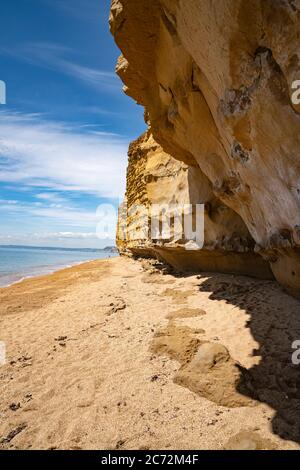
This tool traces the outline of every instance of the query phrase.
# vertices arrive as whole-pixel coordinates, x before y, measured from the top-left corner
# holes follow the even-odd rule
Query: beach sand
[[[292,342],[300,338],[300,302],[287,295],[273,281],[259,281],[244,277],[216,274],[176,276],[152,262],[115,258],[87,263],[46,276],[27,280],[13,286],[0,290],[0,340],[6,344],[7,360],[0,368],[0,448],[5,449],[299,449],[300,435],[299,366],[291,365]]]

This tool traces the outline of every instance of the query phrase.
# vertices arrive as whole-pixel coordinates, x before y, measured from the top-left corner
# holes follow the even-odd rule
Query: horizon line
[[[107,245],[107,246],[103,248],[99,248],[95,247],[96,248],[86,247],[69,247],[49,246],[25,245],[7,244],[6,244],[0,244],[0,248],[23,248],[48,249],[57,250],[78,251],[105,251],[109,249],[117,249],[117,245]]]

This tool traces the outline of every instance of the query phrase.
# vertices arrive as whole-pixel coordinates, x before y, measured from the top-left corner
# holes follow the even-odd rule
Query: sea
[[[11,285],[24,279],[51,273],[64,268],[69,267],[92,260],[105,259],[118,256],[118,254],[114,252],[113,248],[107,248],[103,250],[95,249],[77,249],[44,247],[6,246],[0,246],[0,287],[5,287]]]

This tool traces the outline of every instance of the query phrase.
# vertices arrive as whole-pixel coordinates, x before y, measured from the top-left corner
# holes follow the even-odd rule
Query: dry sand
[[[7,364],[0,366],[1,395],[0,402],[0,448],[9,449],[237,449],[299,449],[300,437],[300,368],[291,364],[292,342],[300,337],[300,302],[288,296],[273,282],[227,275],[175,276],[150,262],[116,258],[89,263],[46,276],[29,280],[0,291],[0,340],[7,344]]]

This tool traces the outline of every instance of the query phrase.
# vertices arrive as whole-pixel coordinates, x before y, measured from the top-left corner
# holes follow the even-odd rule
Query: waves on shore
[[[62,249],[31,247],[24,247],[0,246],[0,287],[7,287],[28,278],[49,274],[64,268],[75,266],[88,261],[92,261],[98,259],[103,259],[117,256],[117,254],[108,250],[98,250],[84,249],[80,250]]]

